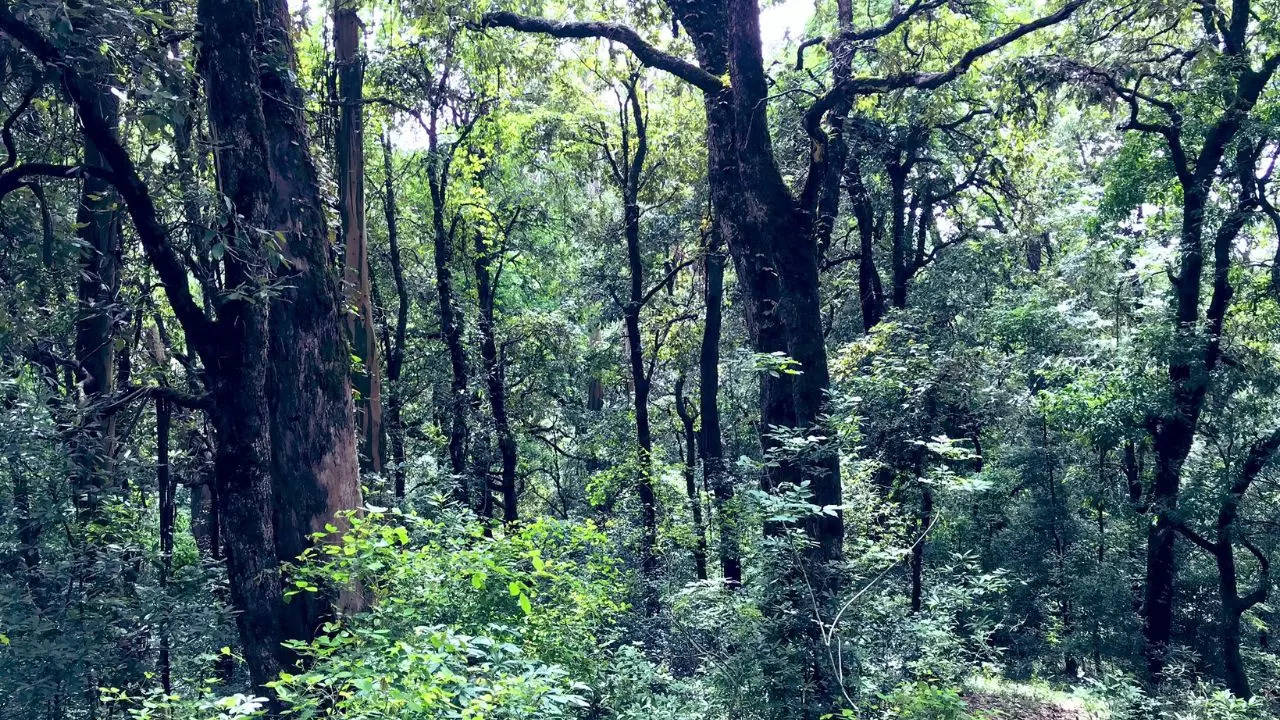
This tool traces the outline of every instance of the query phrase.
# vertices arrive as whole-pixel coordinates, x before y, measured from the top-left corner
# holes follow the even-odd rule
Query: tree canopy
[[[1280,198],[1280,37],[1277,0],[783,0],[481,0],[197,0],[0,0],[0,697],[13,718],[593,718],[1280,718],[1272,563],[1280,547]]]

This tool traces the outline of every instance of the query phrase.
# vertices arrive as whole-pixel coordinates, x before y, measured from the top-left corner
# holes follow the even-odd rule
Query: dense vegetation
[[[0,0],[0,700],[13,718],[773,718],[1280,718],[1280,655],[1269,633],[1279,616],[1269,570],[1280,548],[1280,190],[1280,4],[1273,0],[787,0],[468,1]]]

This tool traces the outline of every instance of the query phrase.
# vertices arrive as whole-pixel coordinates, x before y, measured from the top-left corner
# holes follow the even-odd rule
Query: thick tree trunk
[[[829,112],[830,130],[827,144],[823,178],[816,208],[815,235],[817,239],[819,259],[825,256],[840,208],[840,191],[849,152],[849,147],[845,135],[845,128],[852,105],[852,98],[841,98]],[[853,49],[843,47],[835,50],[831,65],[832,81],[837,84],[852,78]],[[837,31],[843,32],[852,30],[852,0],[836,0]]]
[[[236,326],[220,339],[220,354],[213,386],[215,444],[215,476],[221,508],[221,524],[225,531],[229,584],[245,658],[254,687],[260,687],[277,676],[287,656],[280,645],[285,638],[280,618],[284,606],[279,563],[276,557],[272,515],[269,415],[265,398],[268,368],[265,311],[244,300],[233,302],[243,307],[220,311],[220,321]]]
[[[810,215],[801,208],[785,185],[773,157],[766,118],[767,94],[760,39],[759,10],[755,0],[716,2],[668,0],[695,46],[701,68],[715,77],[731,77],[731,86],[717,92],[706,89],[705,102],[708,130],[708,178],[719,231],[732,256],[744,297],[749,339],[756,353],[784,353],[800,363],[802,375],[762,373],[759,427],[762,449],[777,461],[761,480],[767,492],[784,483],[810,482],[812,503],[839,506],[841,495],[837,456],[824,446],[802,459],[780,450],[774,437],[778,429],[831,438],[819,422],[829,381],[818,298],[817,244]],[[806,522],[805,531],[813,542],[805,562],[824,614],[839,588],[833,563],[841,554],[843,523],[839,511]],[[806,622],[802,644],[810,660],[806,671],[813,690],[798,713],[814,717],[837,709],[838,686],[816,623]],[[787,601],[793,608],[777,608],[779,619],[809,616],[814,610],[808,600],[802,608],[798,596]],[[765,531],[776,535],[783,528],[768,523]],[[794,688],[777,688],[777,693],[795,693]]]
[[[800,364],[801,373],[792,377],[789,423],[773,423],[774,418],[764,417],[762,422],[806,431],[820,430],[829,382],[821,316],[816,243],[811,215],[799,206],[784,183],[775,161],[764,112],[767,95],[756,0],[730,0],[728,29],[729,71],[733,80],[734,146],[741,183],[745,213],[735,217],[745,227],[730,243],[730,250],[738,255],[766,258],[778,280],[777,311],[787,354]],[[841,497],[837,455],[828,448],[829,440],[816,447],[808,458],[781,462],[780,478],[795,485],[809,481],[812,503],[821,506],[840,505]],[[840,557],[843,534],[842,516],[839,511],[810,519],[805,528],[815,543],[810,555],[821,584],[833,580],[821,567]],[[829,439],[830,432],[818,432]]]
[[[1240,600],[1238,588],[1238,572],[1236,567],[1230,527],[1219,529],[1217,551],[1214,555],[1218,571],[1220,604],[1219,615],[1219,637],[1224,683],[1235,696],[1244,699],[1251,698],[1251,688],[1241,652],[1241,616],[1248,606]]]
[[[1192,445],[1206,390],[1207,377],[1196,377],[1193,371],[1193,332],[1199,316],[1199,300],[1203,263],[1199,249],[1202,243],[1204,211],[1204,196],[1193,189],[1184,191],[1183,220],[1180,243],[1183,263],[1175,290],[1175,341],[1188,345],[1172,357],[1168,370],[1173,410],[1161,417],[1153,436],[1152,448],[1156,458],[1156,469],[1150,497],[1153,520],[1148,529],[1145,589],[1143,606],[1145,653],[1149,674],[1157,684],[1162,678],[1172,634],[1174,614],[1174,587],[1177,573],[1175,550],[1176,531],[1171,521],[1177,510],[1181,472]]]
[[[83,425],[73,444],[73,456],[77,465],[76,500],[81,520],[89,523],[97,519],[114,449],[114,415],[100,413],[95,405],[114,393],[116,364],[114,329],[118,309],[122,252],[118,196],[108,181],[96,175],[85,175],[76,216],[80,259],[77,286],[77,305],[75,321],[75,359],[79,366],[79,380],[85,406]],[[119,102],[105,79],[90,75],[81,79],[83,93],[92,98],[102,116],[114,128],[119,122]],[[84,142],[84,162],[86,166],[106,169],[107,165],[95,144],[87,138]]]
[[[473,262],[479,303],[478,327],[481,337],[481,356],[484,367],[486,385],[501,461],[500,489],[504,523],[510,524],[518,520],[517,473],[518,458],[516,440],[511,428],[506,406],[505,365],[497,347],[495,323],[496,281],[491,270],[493,252],[480,232],[475,233],[475,257]]]
[[[245,655],[254,687],[261,687],[277,675],[284,659],[280,618],[283,600],[272,513],[270,412],[266,396],[269,370],[267,308],[256,292],[265,271],[260,235],[256,230],[268,217],[271,192],[262,101],[253,46],[259,29],[255,4],[246,0],[201,0],[197,7],[205,52],[203,66],[209,99],[208,116],[220,192],[228,198],[236,218],[225,223],[223,241],[230,247],[223,257],[226,287],[248,290],[219,300],[215,336],[203,344],[211,381],[215,435],[215,482],[226,539],[229,584]]]
[[[868,333],[879,324],[884,315],[884,303],[882,283],[875,261],[875,249],[876,229],[873,205],[862,175],[861,163],[855,155],[848,163],[846,174],[849,181],[849,195],[857,225],[859,237],[858,280],[860,305],[863,330]]]
[[[1220,643],[1224,667],[1224,683],[1235,697],[1248,700],[1252,697],[1250,683],[1241,653],[1241,615],[1233,609],[1227,610],[1221,621]]]
[[[343,294],[330,258],[329,229],[319,191],[303,111],[305,105],[298,86],[290,16],[285,0],[264,0],[259,30],[258,65],[272,184],[266,227],[284,237],[279,250],[287,263],[277,270],[279,292],[271,297],[270,374],[267,385],[270,413],[273,493],[275,500],[275,538],[279,559],[292,560],[310,545],[310,536],[334,520],[337,512],[358,509],[362,503],[350,376],[350,353],[343,326]],[[289,638],[311,638],[330,603],[328,599],[299,595],[286,606],[283,625]],[[359,607],[360,597],[344,591],[338,601],[345,607]]]
[[[913,158],[909,154],[903,159],[895,148],[894,155],[886,164],[890,182],[891,246],[891,302],[893,307],[898,309],[905,308],[908,276],[908,249],[906,184],[911,168]]]
[[[754,229],[747,222],[747,189],[743,184],[737,141],[735,93],[731,87],[718,92],[704,94],[704,109],[707,123],[708,177],[717,241],[728,245],[738,283],[745,298],[744,311],[748,335],[755,352],[767,354],[788,352],[785,331],[778,309],[781,291],[776,270],[768,253],[752,244]],[[693,41],[700,67],[718,78],[730,73],[728,32],[729,10],[725,2],[695,2],[691,0],[673,0],[670,4]],[[795,418],[792,394],[792,376],[784,373],[760,373],[760,417],[759,434],[762,450],[767,454],[778,448],[772,426],[795,427]],[[783,479],[779,472],[769,471],[761,475],[762,490],[770,491]],[[776,535],[782,529],[768,522],[764,531]]]
[[[1221,335],[1233,292],[1229,278],[1235,241],[1255,206],[1256,157],[1243,147],[1237,150],[1235,172],[1241,186],[1234,209],[1221,221],[1214,236],[1212,290],[1204,316],[1203,336],[1199,330],[1202,278],[1205,263],[1204,228],[1207,205],[1214,196],[1213,186],[1226,152],[1249,121],[1258,99],[1280,65],[1280,58],[1271,58],[1255,70],[1252,66],[1248,41],[1248,3],[1235,5],[1224,47],[1233,60],[1225,65],[1226,108],[1205,135],[1199,150],[1190,161],[1180,127],[1164,134],[1182,191],[1181,228],[1177,251],[1179,263],[1173,282],[1172,328],[1176,344],[1168,362],[1169,408],[1152,422],[1153,449],[1158,460],[1150,507],[1154,520],[1148,534],[1148,559],[1144,607],[1144,652],[1153,683],[1161,682],[1171,637],[1174,613],[1175,559],[1175,529],[1170,520],[1176,516],[1181,471],[1193,444],[1210,379],[1220,359]]]
[[[360,48],[362,25],[355,10],[343,7],[336,10],[334,18],[335,59],[341,110],[336,142],[338,194],[344,258],[343,280],[347,307],[346,326],[354,356],[359,359],[358,370],[353,372],[352,383],[359,396],[355,409],[355,421],[361,437],[361,458],[372,472],[381,473],[384,465],[384,433],[382,412],[380,366],[377,348],[377,335],[373,319],[372,294],[365,215],[363,105],[364,58]]]
[[[760,249],[753,249],[747,240],[755,231],[744,222],[748,208],[737,156],[733,93],[727,88],[723,93],[706,95],[704,101],[708,130],[708,178],[717,234],[728,247],[738,283],[745,297],[744,314],[748,336],[752,349],[764,355],[787,354],[787,341],[779,308],[781,291],[778,276],[768,255]],[[761,372],[759,383],[760,420],[757,433],[764,456],[771,456],[781,448],[775,433],[777,428],[790,428],[796,425],[792,388],[793,376],[785,373]],[[692,5],[682,18],[692,37],[704,38],[705,42],[697,46],[702,67],[719,76],[729,72],[725,31],[728,15],[723,5],[708,4],[703,6]],[[788,478],[787,467],[771,467],[760,475],[761,489],[769,493]],[[784,531],[778,522],[764,523],[765,535],[776,536]]]

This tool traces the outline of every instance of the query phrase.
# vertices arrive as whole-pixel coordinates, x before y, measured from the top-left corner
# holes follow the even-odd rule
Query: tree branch
[[[1174,529],[1210,554],[1216,557],[1222,549],[1218,544],[1209,540],[1188,526],[1179,521],[1170,519],[1169,522]]]
[[[979,59],[998,50],[1038,30],[1060,23],[1068,18],[1089,0],[1070,0],[1058,11],[1021,25],[964,53],[959,60],[946,70],[938,72],[907,72],[881,77],[858,77],[839,83],[819,99],[806,113],[806,127],[814,126],[824,113],[843,99],[851,96],[875,94],[901,89],[935,89],[952,81],[964,74]]]
[[[77,165],[65,165],[45,163],[21,163],[0,174],[0,198],[27,184],[30,177],[49,177],[59,179],[80,179],[86,174],[93,174],[109,180],[114,179],[110,173],[100,168]]]
[[[1268,557],[1260,548],[1246,538],[1241,538],[1240,542],[1253,554],[1259,566],[1259,574],[1258,583],[1254,590],[1240,600],[1240,606],[1244,609],[1250,608],[1266,600],[1270,587],[1270,578],[1269,574],[1270,564]]]
[[[85,135],[98,149],[112,171],[109,179],[118,191],[134,223],[145,252],[163,283],[169,302],[187,334],[191,344],[205,354],[210,353],[214,327],[190,292],[187,266],[170,243],[149,191],[117,135],[91,98],[86,96],[75,69],[58,48],[31,27],[14,16],[6,2],[0,6],[0,32],[12,38],[40,61],[61,71],[68,82],[64,83],[67,92],[77,109]]]
[[[484,14],[477,26],[481,29],[503,27],[523,32],[541,34],[562,39],[602,38],[612,40],[626,46],[642,64],[670,73],[709,93],[717,93],[726,89],[725,84],[718,78],[692,63],[660,50],[645,40],[634,30],[621,24],[589,21],[558,21],[519,15],[515,13],[502,11]]]
[[[832,40],[832,46],[850,42],[862,42],[879,38],[891,33],[915,15],[941,7],[946,4],[946,0],[915,0],[911,5],[896,14],[884,23],[878,26],[857,30],[852,29],[841,32]]]
[[[650,288],[642,297],[639,304],[642,308],[651,300],[654,295],[671,281],[679,271],[693,264],[696,258],[692,258],[682,262],[671,268],[661,280]]]

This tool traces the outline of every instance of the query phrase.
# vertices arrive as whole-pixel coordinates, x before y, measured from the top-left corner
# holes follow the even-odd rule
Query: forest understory
[[[0,707],[14,720],[417,719],[442,720],[1280,720],[1280,655],[1272,564],[1280,550],[1280,0],[0,0]]]

